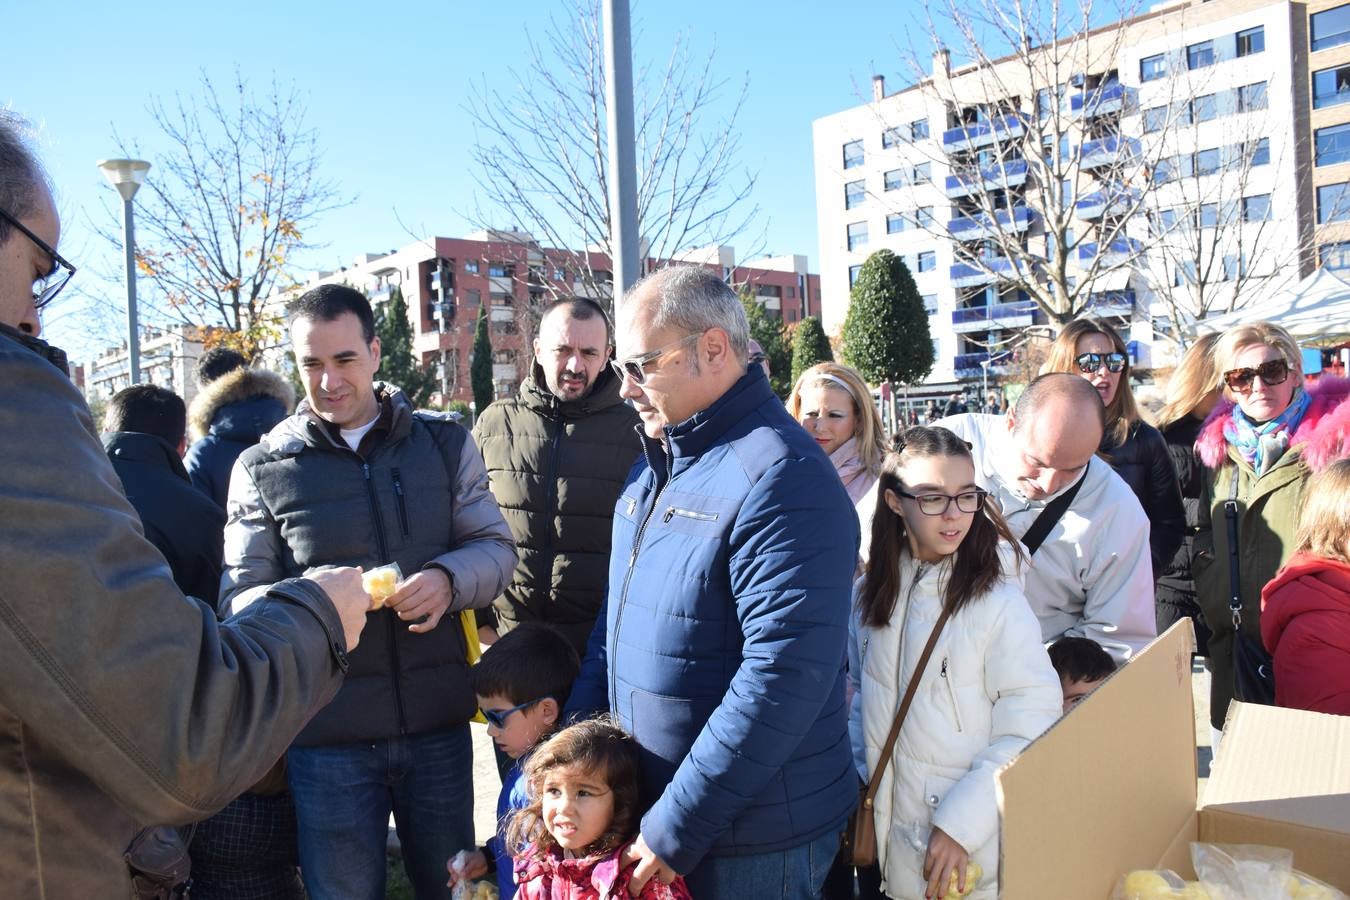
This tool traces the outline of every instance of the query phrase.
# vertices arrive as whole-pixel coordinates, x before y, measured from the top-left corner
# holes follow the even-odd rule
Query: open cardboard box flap
[[[1192,878],[1188,847],[1195,839],[1223,843],[1262,843],[1294,849],[1297,868],[1350,891],[1350,718],[1234,703],[1203,806],[1198,809],[1194,710],[1191,682],[1192,631],[1188,621],[1174,626],[1003,769],[998,776],[998,796],[1002,818],[1001,881],[1003,898],[1106,899],[1120,876],[1133,869],[1166,867]]]

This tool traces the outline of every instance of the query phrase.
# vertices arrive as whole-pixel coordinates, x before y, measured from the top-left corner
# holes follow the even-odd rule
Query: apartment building
[[[336,271],[316,273],[297,289],[301,292],[325,283],[344,283],[366,292],[376,306],[388,301],[396,287],[404,294],[414,332],[414,351],[437,372],[442,400],[472,401],[469,371],[476,322],[481,309],[487,309],[493,355],[493,380],[497,397],[511,396],[528,373],[539,310],[551,300],[565,296],[586,296],[609,305],[612,297],[612,264],[603,252],[542,248],[528,232],[486,229],[461,238],[432,237],[383,254],[362,254],[351,265]],[[705,265],[731,284],[750,290],[770,314],[791,325],[807,315],[820,315],[820,278],[807,270],[806,255],[790,255],[738,262],[733,247],[715,246],[688,251],[669,261],[644,260],[645,272],[667,263]],[[268,302],[283,310],[285,295]]]
[[[875,77],[872,102],[816,120],[813,127],[823,321],[836,334],[846,313],[850,286],[866,256],[885,246],[906,260],[928,308],[937,361],[929,385],[974,384],[980,377],[1008,372],[1029,340],[1053,335],[1056,324],[1027,289],[1027,282],[1062,285],[1074,295],[1063,306],[1110,319],[1125,333],[1137,368],[1165,367],[1174,360],[1176,330],[1202,313],[1218,313],[1293,285],[1317,263],[1350,265],[1350,165],[1350,104],[1350,23],[1350,5],[1261,0],[1181,0],[1054,47],[1038,48],[954,69],[948,51],[939,49],[925,78],[893,94]]]
[[[206,331],[191,327],[143,328],[139,362],[141,383],[153,384],[173,391],[190,404],[196,393],[195,366],[203,351]],[[90,401],[105,400],[131,384],[129,356],[124,344],[107,349],[82,369],[83,384],[79,384]]]

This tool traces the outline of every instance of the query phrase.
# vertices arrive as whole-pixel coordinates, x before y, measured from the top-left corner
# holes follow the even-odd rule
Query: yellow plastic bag
[[[466,651],[466,660],[469,665],[475,665],[481,657],[482,651],[475,614],[472,609],[461,610],[460,617],[460,624],[464,635]],[[482,724],[488,724],[479,709],[470,721]]]

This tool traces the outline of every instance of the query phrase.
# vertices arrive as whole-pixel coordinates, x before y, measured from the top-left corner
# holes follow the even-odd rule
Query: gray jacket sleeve
[[[271,585],[285,577],[283,560],[284,546],[277,523],[270,514],[250,474],[241,461],[236,460],[230,479],[227,503],[228,518],[224,538],[224,560],[219,599],[219,610],[226,616],[239,612],[263,596]]]
[[[451,550],[431,560],[427,565],[441,568],[450,576],[452,584],[452,611],[485,607],[503,591],[511,578],[517,561],[514,539],[494,497],[489,490],[487,470],[472,435],[466,434],[455,479]]]
[[[142,822],[199,821],[247,789],[279,758],[304,724],[337,692],[346,663],[341,621],[327,596],[312,582],[297,580],[278,585],[248,614],[221,625],[210,606],[181,595],[163,558],[147,540],[94,431],[88,409],[71,383],[44,359],[0,339],[0,453],[5,461],[0,481],[0,715],[11,715],[47,743],[62,747],[65,760]]]

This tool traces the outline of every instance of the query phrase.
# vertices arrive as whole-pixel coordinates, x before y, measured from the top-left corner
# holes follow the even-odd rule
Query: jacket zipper
[[[667,451],[667,476],[658,489],[639,527],[632,545],[628,566],[625,576],[618,609],[616,613],[613,645],[617,646],[618,636],[621,630],[622,618],[629,588],[634,571],[642,539],[646,528],[659,503],[660,496],[673,478],[673,459]],[[611,678],[610,710],[612,714],[618,715],[617,694],[615,689],[616,679]]]
[[[960,733],[964,731],[963,725],[957,700],[951,680],[948,675],[948,669],[949,657],[944,657],[941,665],[940,676],[945,684],[952,706],[955,718],[957,731]]]
[[[714,513],[707,513],[670,506],[665,511],[662,521],[668,524],[674,516],[678,516],[704,522],[715,522],[718,518],[718,514]]]
[[[545,553],[550,555],[553,542],[553,524],[557,518],[556,512],[557,494],[557,478],[558,460],[562,435],[564,429],[561,414],[556,411],[557,404],[555,399],[555,415],[553,419],[554,431],[551,442],[551,448],[548,466],[545,475],[546,495],[549,526],[545,535]]]
[[[395,615],[391,612],[385,617],[390,647],[393,673],[392,683],[394,690],[400,735],[406,735],[406,715],[401,690],[400,667],[396,636],[397,625]],[[361,465],[366,486],[373,524],[375,528],[380,560],[384,565],[390,562],[387,543],[369,463],[362,459]]]
[[[408,514],[406,506],[404,489],[402,484],[400,470],[396,468],[392,470],[392,479],[403,536],[406,537],[410,535],[410,527]]]

